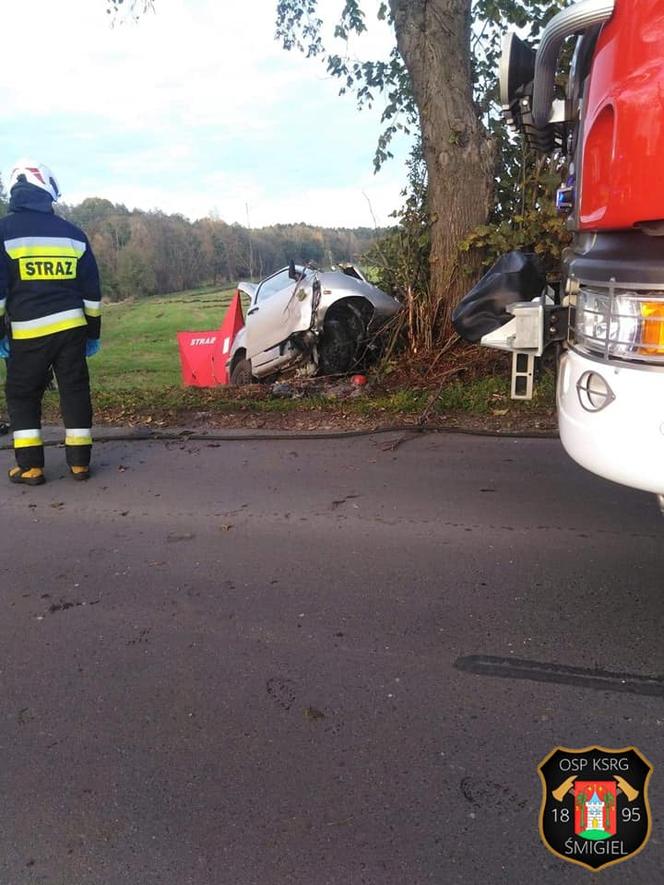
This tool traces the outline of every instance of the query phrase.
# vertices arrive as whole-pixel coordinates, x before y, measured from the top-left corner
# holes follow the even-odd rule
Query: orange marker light
[[[664,355],[664,301],[654,301],[650,302],[641,302],[640,307],[641,316],[643,321],[641,331],[641,345],[638,351],[645,354],[655,354]]]

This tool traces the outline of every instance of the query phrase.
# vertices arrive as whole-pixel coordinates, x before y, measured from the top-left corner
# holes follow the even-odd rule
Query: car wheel
[[[345,322],[338,318],[331,318],[325,322],[324,330],[319,343],[319,370],[322,375],[335,375],[344,374],[352,370],[356,359],[357,341]]]
[[[240,358],[235,364],[232,369],[230,377],[230,384],[233,386],[241,386],[254,383],[254,379],[252,373],[251,362],[245,358]]]

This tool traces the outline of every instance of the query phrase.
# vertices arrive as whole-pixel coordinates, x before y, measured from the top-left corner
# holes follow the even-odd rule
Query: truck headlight
[[[581,286],[577,295],[575,327],[575,339],[578,344],[590,351],[611,358],[659,362],[664,360],[664,293],[640,292],[616,289],[612,293],[608,290]]]

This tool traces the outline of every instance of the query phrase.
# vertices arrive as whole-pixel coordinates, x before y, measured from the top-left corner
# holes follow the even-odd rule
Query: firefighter
[[[7,358],[6,401],[13,435],[16,464],[9,472],[11,482],[38,485],[44,483],[44,455],[41,428],[41,403],[52,366],[58,383],[62,418],[64,422],[66,459],[73,479],[84,480],[89,477],[92,414],[87,358],[94,355],[100,347],[101,301],[98,268],[88,240],[83,231],[53,213],[53,204],[61,195],[53,172],[43,164],[26,159],[16,163],[9,180],[10,197],[9,214],[0,220],[0,357]]]

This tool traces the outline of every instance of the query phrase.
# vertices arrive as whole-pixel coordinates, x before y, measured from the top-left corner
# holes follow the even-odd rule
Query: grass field
[[[233,294],[233,290],[197,290],[173,295],[105,305],[102,320],[102,350],[89,362],[93,388],[100,392],[123,391],[158,391],[180,385],[180,366],[176,333],[185,330],[197,331],[218,328]]]

